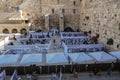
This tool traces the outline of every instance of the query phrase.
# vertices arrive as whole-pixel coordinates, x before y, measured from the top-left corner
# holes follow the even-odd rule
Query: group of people
[[[38,80],[38,76],[37,76],[36,72],[31,73],[33,74],[27,74],[26,76],[27,80]]]
[[[72,53],[79,52],[87,52],[87,50],[85,49],[68,49],[68,51],[67,49],[68,53]]]
[[[29,34],[29,38],[50,38],[50,36],[49,32],[47,33],[42,33],[44,32],[40,33],[33,33]]]
[[[57,29],[51,29],[50,31],[46,32],[33,32],[29,34],[29,38],[50,38],[52,36],[56,35],[60,35],[60,31]]]
[[[56,73],[52,73],[52,75],[51,80],[57,80],[57,77]]]
[[[62,74],[58,73],[59,74],[53,73],[52,72],[51,80],[62,80]],[[38,80],[38,78],[36,74],[26,74],[26,80]],[[23,80],[22,77],[18,76],[17,79],[18,80]]]
[[[71,53],[78,52],[89,52],[100,51],[104,51],[105,48],[106,47],[101,44],[95,44],[92,39],[88,36],[85,36],[84,33],[80,32],[61,32],[62,38],[62,42],[64,42],[66,44],[67,48],[67,52]]]
[[[55,74],[57,73],[52,73],[52,75],[51,80],[62,80],[62,73],[60,71],[59,73]]]
[[[64,37],[77,37],[84,36],[84,33],[82,32],[61,32],[61,36]]]
[[[111,77],[111,68],[108,68],[106,72],[107,76],[110,77]],[[97,75],[99,71],[95,68],[93,70],[93,75],[97,76],[95,75]]]
[[[36,44],[49,44],[50,40],[50,39],[45,38],[47,39],[43,38],[45,39],[35,39],[29,38],[28,40],[26,39],[27,40],[22,40],[20,41],[22,45],[23,44],[27,45]]]
[[[26,44],[24,45],[33,44],[48,44],[50,41],[50,37],[56,35],[60,35],[60,31],[58,30],[51,30],[48,32],[38,32],[40,33],[33,32],[29,34],[29,36],[24,39],[20,40],[21,44]]]
[[[10,50],[5,54],[22,54],[24,52],[23,49],[18,49],[14,50],[16,49],[12,49]],[[28,50],[27,52],[29,52]]]
[[[60,31],[57,29],[52,29],[48,32],[51,33],[51,36],[58,35],[60,35]]]
[[[88,44],[92,44],[92,40],[91,42],[90,38],[64,38],[62,41],[67,45],[75,45]]]
[[[26,80],[37,80],[38,79],[36,75],[37,74],[31,74],[33,75],[29,74],[26,74]],[[19,76],[18,75],[17,80],[24,80]]]
[[[67,45],[68,49],[68,52],[89,52],[98,51],[102,51],[104,50],[103,47],[96,47],[96,45],[91,45],[90,44],[94,44],[94,43],[90,37],[89,36],[85,36],[83,32],[60,32],[60,31],[56,29],[53,29],[48,32],[42,32],[38,33],[34,32],[35,33],[30,33],[29,38],[27,38],[19,41],[21,42],[21,43],[26,45],[39,44],[48,44],[48,46],[51,40],[50,37],[55,35],[59,35],[57,36],[62,35],[60,36],[61,38],[61,42],[62,42],[66,43],[64,44]],[[76,48],[72,48],[68,46],[72,46],[70,45],[77,47],[75,46],[79,46],[79,49],[78,47]],[[58,46],[53,46],[56,47],[55,49],[57,49],[57,47]],[[53,42],[56,43],[55,39]],[[89,48],[89,44],[90,46]]]

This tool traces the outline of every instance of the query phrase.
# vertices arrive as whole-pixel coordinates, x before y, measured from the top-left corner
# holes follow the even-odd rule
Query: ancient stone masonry
[[[46,24],[48,28],[45,29],[58,28],[62,30],[67,27],[71,27],[71,29],[73,25],[74,27],[73,29],[75,30],[79,28],[79,18],[81,18],[77,16],[79,16],[79,9],[80,11],[79,7],[80,9],[79,5],[80,1],[78,0],[36,0],[32,1],[34,0],[29,0],[29,3],[28,0],[26,0],[22,5],[21,3],[20,8],[25,11],[34,19],[36,17],[36,13],[39,16],[43,15],[46,16],[46,14],[49,18],[49,26],[45,23],[44,27],[46,27]],[[31,5],[27,7],[24,5],[29,5],[29,4]],[[60,18],[62,14],[62,18],[60,20]],[[59,27],[61,26],[64,28]],[[63,18],[64,20],[64,21],[62,20]],[[46,19],[48,19],[47,17]],[[33,4],[30,4],[31,3]],[[46,20],[45,21],[46,23]]]
[[[95,36],[99,34],[99,38],[98,39],[100,43],[104,43],[105,44],[113,50],[118,50],[120,49],[119,45],[120,46],[120,20],[119,21],[120,17],[120,7],[119,5],[120,1],[118,0],[82,0],[81,4],[82,4],[80,8],[82,10],[80,14],[80,26],[81,30],[89,32],[90,30],[91,32],[90,36]],[[107,44],[107,43],[109,39],[113,39],[113,45],[111,45]]]

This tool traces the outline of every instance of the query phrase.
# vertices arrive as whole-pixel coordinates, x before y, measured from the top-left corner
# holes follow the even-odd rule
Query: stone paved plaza
[[[108,77],[106,73],[107,72],[103,72],[99,73],[99,74],[95,76],[90,73],[79,73],[78,77],[76,78],[72,75],[74,74],[63,74],[62,80],[120,80],[120,72],[112,72],[111,77]],[[38,75],[38,79],[36,80],[52,80],[51,77],[51,75]],[[22,78],[22,80],[27,80],[25,76],[21,76]],[[5,79],[8,80],[9,80],[9,76]],[[58,78],[57,80],[59,80]]]

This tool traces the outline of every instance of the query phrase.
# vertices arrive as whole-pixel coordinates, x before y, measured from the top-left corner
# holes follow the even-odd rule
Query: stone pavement
[[[99,74],[95,76],[90,73],[80,73],[76,79],[73,75],[74,74],[63,74],[62,80],[120,80],[120,72],[112,72],[111,77],[108,77],[106,73],[107,72],[103,72],[99,73]],[[36,80],[51,80],[51,75],[38,75],[38,79]],[[21,76],[22,78],[22,80],[27,80],[26,77],[27,76]],[[9,75],[6,79],[6,80],[10,80],[10,76]],[[58,78],[57,80],[59,80]]]

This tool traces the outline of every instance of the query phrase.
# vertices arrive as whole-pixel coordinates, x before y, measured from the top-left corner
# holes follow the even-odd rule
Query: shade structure
[[[0,65],[1,67],[12,66],[17,66],[17,62],[20,55],[21,54],[8,54],[6,55],[0,55]]]
[[[50,54],[46,54],[46,64],[49,65],[64,65],[68,64],[68,61],[64,53],[54,53]]]
[[[110,54],[114,56],[120,60],[120,51],[113,51],[108,53],[110,53]]]
[[[116,58],[107,53],[103,51],[99,52],[93,52],[88,54],[95,59],[96,59],[97,63],[109,63],[116,62]]]
[[[25,54],[22,58],[21,62],[20,60],[20,65],[23,66],[24,66],[37,65],[38,65],[38,66],[42,64],[42,54]]]
[[[96,62],[97,61],[83,52],[80,53],[70,53],[69,55],[70,57],[74,63],[85,64],[91,64]]]

